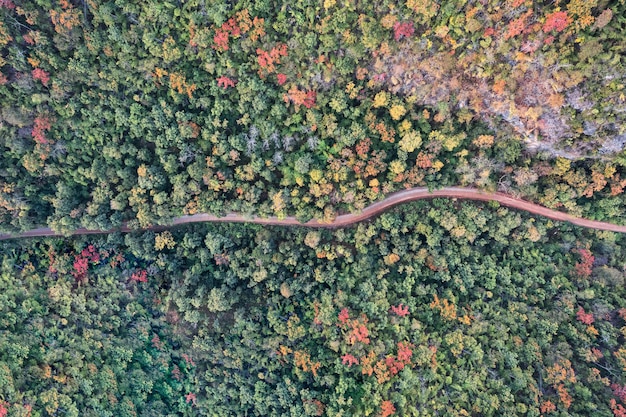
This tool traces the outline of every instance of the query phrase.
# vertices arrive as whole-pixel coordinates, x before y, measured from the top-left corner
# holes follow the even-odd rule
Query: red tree
[[[408,316],[409,312],[408,306],[403,306],[402,302],[397,306],[392,306],[391,309],[392,313],[393,313],[401,317]]]
[[[343,365],[348,365],[348,367],[357,364],[358,366],[359,362],[357,358],[350,354],[346,354],[341,357]]]
[[[237,82],[225,76],[222,76],[217,78],[217,80],[218,86],[223,87],[225,90],[229,87],[234,87],[236,83]]]
[[[560,32],[564,30],[571,22],[571,20],[565,11],[559,11],[548,15],[542,29],[545,33],[549,33],[553,30]]]
[[[576,314],[576,316],[577,320],[583,323],[583,324],[590,325],[594,322],[594,318],[592,313],[586,313],[582,307],[579,307],[579,309]]]
[[[413,35],[414,31],[413,22],[403,22],[405,23],[396,22],[394,25],[394,38],[397,42],[404,37],[409,37]]]
[[[32,74],[33,78],[41,81],[44,86],[48,86],[47,85],[50,79],[49,75],[47,72],[40,68],[36,68],[32,70]]]

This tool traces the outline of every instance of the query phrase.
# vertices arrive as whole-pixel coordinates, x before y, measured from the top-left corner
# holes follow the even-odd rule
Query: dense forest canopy
[[[623,416],[626,411],[625,287],[626,247],[623,235],[578,229],[491,205],[436,200],[409,204],[356,227],[334,231],[242,225],[195,225],[164,232],[1,243],[0,330],[0,408],[15,415],[114,416],[198,415],[217,416],[368,416]]]
[[[81,226],[101,230],[131,219],[136,227],[166,222],[183,213],[236,211],[256,214],[331,219],[339,212],[357,210],[395,189],[418,186],[470,185],[517,194],[546,205],[593,217],[618,221],[624,217],[624,163],[626,98],[624,94],[626,5],[623,0],[578,0],[551,2],[520,0],[294,1],[192,1],[4,0],[0,2],[0,219],[5,232],[47,224],[64,233]]]
[[[271,216],[330,221],[341,213],[358,211],[396,190],[415,187],[467,186],[504,193],[587,218],[626,224],[626,0],[322,0],[241,0],[0,0],[0,234],[47,226],[66,235],[79,227],[106,230],[127,222],[132,229],[169,224],[175,216],[199,213]],[[437,199],[404,205],[350,228],[324,230],[227,224],[207,224],[101,236],[0,241],[0,416],[378,416],[626,416],[626,236],[582,229],[489,204]]]

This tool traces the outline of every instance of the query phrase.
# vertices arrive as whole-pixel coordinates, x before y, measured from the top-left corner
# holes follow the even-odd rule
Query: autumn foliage
[[[50,79],[49,75],[47,72],[40,68],[36,68],[32,70],[32,75],[34,79],[41,81],[44,86],[47,86]]]

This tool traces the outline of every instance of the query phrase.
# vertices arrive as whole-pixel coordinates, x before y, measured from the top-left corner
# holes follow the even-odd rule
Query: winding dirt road
[[[472,188],[454,187],[448,187],[430,192],[427,188],[419,187],[401,191],[391,194],[384,199],[367,207],[359,213],[355,213],[340,215],[332,223],[326,223],[315,220],[300,224],[293,216],[282,219],[275,217],[262,218],[254,216],[250,217],[235,213],[230,213],[223,217],[219,217],[208,214],[198,214],[187,216],[182,216],[174,219],[171,226],[154,226],[141,230],[160,230],[173,226],[191,223],[204,222],[232,222],[287,226],[301,226],[317,228],[332,228],[348,226],[365,220],[375,216],[399,204],[422,199],[441,198],[456,198],[468,200],[489,201],[497,201],[504,206],[525,211],[554,220],[569,222],[578,226],[595,229],[626,233],[626,226],[580,218],[501,193],[491,193]],[[31,237],[62,236],[48,228],[38,228],[14,235],[0,235],[0,240]],[[125,225],[119,228],[107,230],[91,230],[80,228],[74,231],[72,235],[97,234],[104,234],[116,232],[125,232],[138,231]]]

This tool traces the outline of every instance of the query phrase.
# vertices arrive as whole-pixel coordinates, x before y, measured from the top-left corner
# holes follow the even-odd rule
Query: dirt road
[[[199,214],[178,217],[173,220],[172,226],[200,222],[236,222],[288,226],[298,226],[331,228],[348,226],[371,218],[399,204],[422,199],[441,198],[456,198],[468,200],[491,201],[496,201],[505,206],[555,220],[568,222],[582,227],[626,233],[626,226],[580,218],[500,193],[491,193],[471,188],[455,187],[449,187],[430,192],[427,188],[420,187],[401,191],[391,194],[384,199],[367,207],[359,213],[355,213],[340,215],[332,223],[324,223],[317,220],[312,220],[306,223],[300,223],[293,217],[279,219],[275,217],[263,218],[254,216],[250,217],[235,213],[231,213],[223,217],[218,217],[208,214]],[[0,235],[0,240],[16,238],[53,236],[63,236],[47,228],[39,228],[14,235]],[[134,231],[125,226],[119,228],[103,231],[82,229],[74,230],[73,235],[113,233],[117,231],[124,232]],[[165,226],[154,226],[142,230],[163,230]]]

